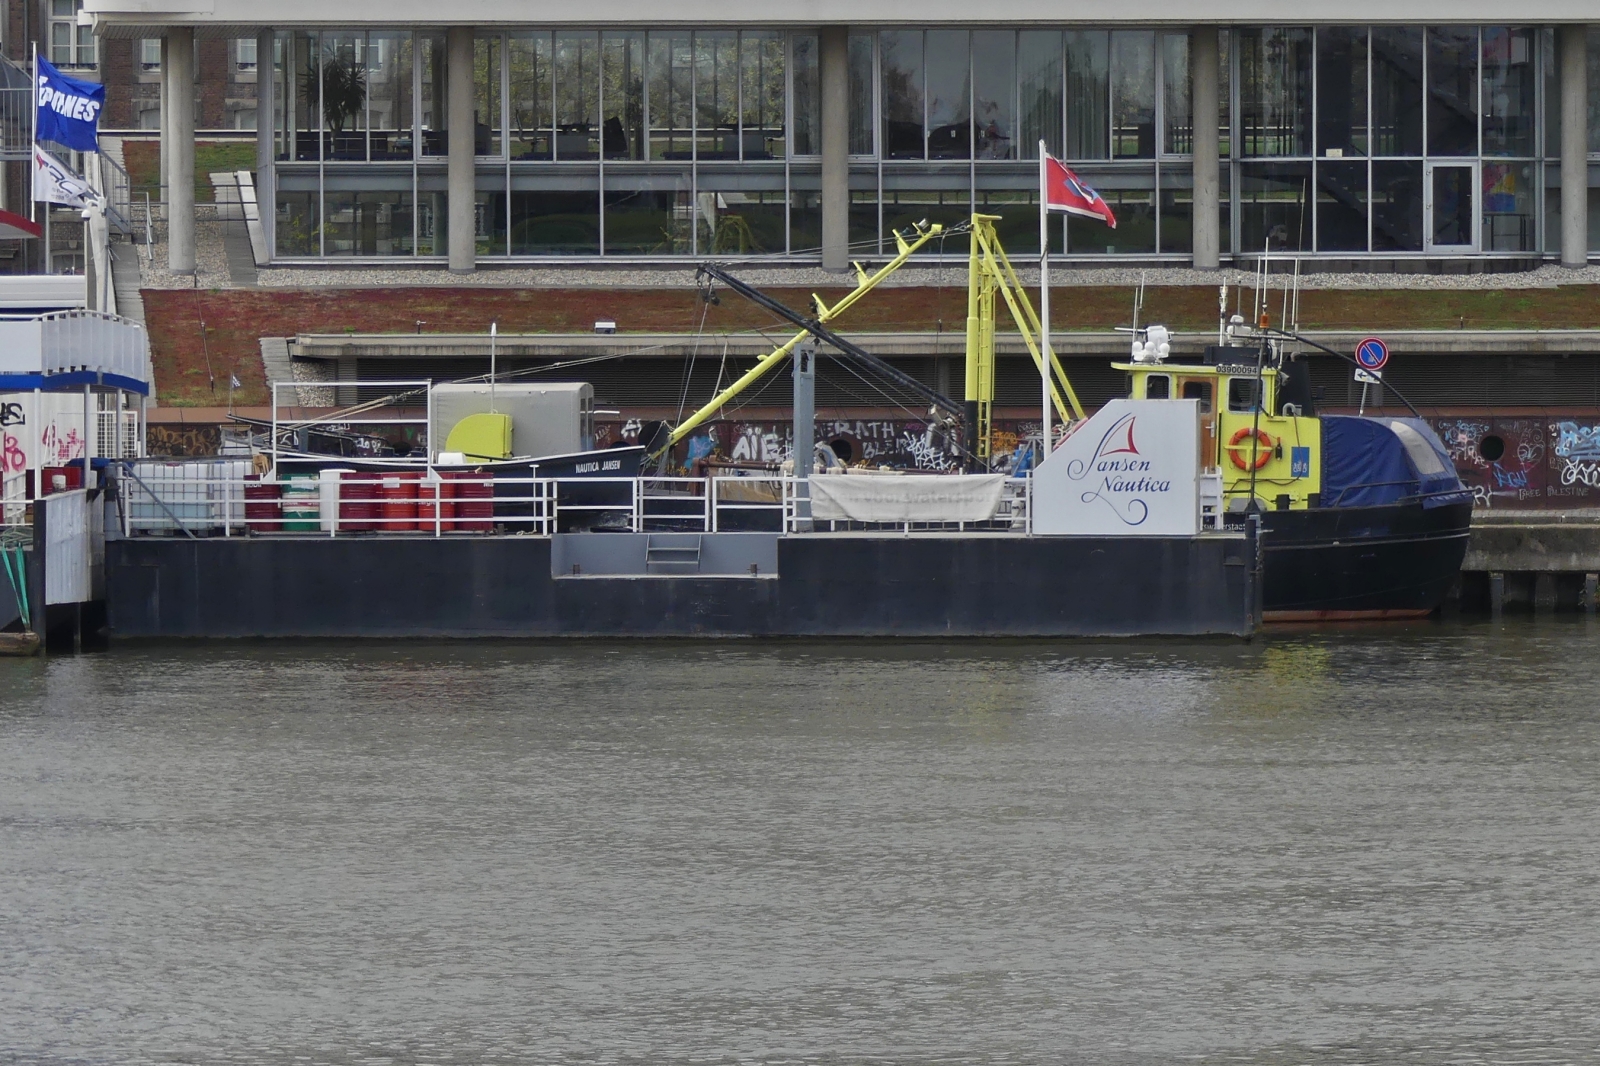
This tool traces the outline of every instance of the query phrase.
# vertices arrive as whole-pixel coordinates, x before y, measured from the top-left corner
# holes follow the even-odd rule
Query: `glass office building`
[[[447,129],[445,34],[396,30],[273,31],[269,175],[274,256],[280,260],[333,257],[408,258],[443,256],[448,217],[445,157],[450,136],[471,136],[475,161],[475,235],[477,261],[564,258],[668,259],[695,256],[816,256],[822,241],[819,34],[801,28],[529,28],[475,35],[471,130]],[[1559,128],[1554,31],[1543,27],[1388,25],[1222,29],[1218,70],[1219,235],[1223,256],[1315,251],[1339,258],[1524,257],[1555,250]],[[1117,229],[1078,219],[1056,225],[1051,245],[1066,258],[1188,260],[1195,245],[1191,36],[1158,28],[1017,27],[848,30],[848,237],[853,256],[872,256],[913,220],[958,221],[974,210],[996,214],[1013,253],[1038,252],[1036,192],[1040,141],[1099,190],[1118,214]]]

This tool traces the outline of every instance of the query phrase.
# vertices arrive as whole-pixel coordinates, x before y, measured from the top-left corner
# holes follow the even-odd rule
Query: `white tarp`
[[[981,522],[993,519],[1004,494],[1007,474],[874,476],[858,474],[835,474],[809,476],[812,518],[819,520],[843,520],[884,523],[928,522]]]
[[[1146,400],[1114,399],[1079,427],[1039,466],[1033,477],[1033,533],[1048,535],[1144,536],[1193,536],[1199,532],[1200,414],[1196,400]]]

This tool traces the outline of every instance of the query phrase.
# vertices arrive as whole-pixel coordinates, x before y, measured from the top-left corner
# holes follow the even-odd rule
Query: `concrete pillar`
[[[158,84],[159,98],[159,194],[156,198],[164,205],[167,199],[167,187],[171,164],[171,117],[169,113],[169,105],[172,95],[166,83],[167,72],[170,68],[168,39],[164,36],[159,39],[159,58],[161,78]]]
[[[1587,201],[1588,197],[1587,130],[1588,95],[1587,50],[1587,25],[1577,24],[1557,27],[1557,44],[1560,85],[1561,136],[1560,151],[1562,240],[1561,245],[1561,262],[1564,267],[1581,268],[1587,265],[1588,253]]]
[[[169,158],[168,185],[168,270],[175,274],[193,274],[196,268],[194,188],[195,118],[194,80],[194,32],[192,28],[172,28],[168,30],[164,68],[164,86],[169,101],[167,105]]]
[[[475,268],[475,158],[474,101],[474,37],[472,27],[458,27],[448,29],[446,56],[447,70],[448,223],[447,232],[449,268],[452,273],[471,273]]]
[[[842,272],[849,269],[849,100],[848,29],[840,25],[821,28],[819,63],[820,84],[822,252],[824,270]]]
[[[276,115],[281,104],[278,99],[274,73],[274,32],[265,29],[257,35],[257,140],[255,184],[259,215],[269,256],[274,252],[275,193]]]
[[[1219,49],[1218,32],[1215,27],[1199,27],[1190,32],[1189,57],[1192,87],[1193,143],[1193,265],[1199,269],[1212,270],[1220,267],[1220,196],[1218,131],[1219,119]]]

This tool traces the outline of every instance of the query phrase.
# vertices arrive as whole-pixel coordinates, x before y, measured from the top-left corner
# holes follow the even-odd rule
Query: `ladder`
[[[661,534],[647,534],[646,555],[646,573],[698,573],[700,569],[701,533],[665,533]]]

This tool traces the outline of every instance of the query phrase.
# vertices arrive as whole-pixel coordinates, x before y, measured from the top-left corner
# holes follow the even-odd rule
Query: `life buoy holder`
[[[1234,465],[1240,470],[1247,471],[1251,469],[1250,460],[1243,454],[1248,448],[1243,442],[1254,436],[1258,443],[1253,469],[1259,470],[1263,468],[1271,461],[1277,442],[1263,430],[1243,426],[1233,434],[1226,448]]]

